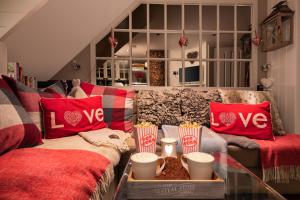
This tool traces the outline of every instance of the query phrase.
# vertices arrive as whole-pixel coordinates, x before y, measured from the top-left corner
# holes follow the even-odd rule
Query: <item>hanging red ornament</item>
[[[110,44],[111,44],[112,48],[116,48],[117,44],[118,44],[118,40],[114,37],[113,32],[113,28],[111,28],[111,35],[108,39]]]
[[[255,35],[255,37],[251,39],[252,44],[257,45],[255,46],[259,46],[260,45],[262,41],[260,37],[258,35],[255,27],[251,24],[249,27],[249,31],[252,31],[254,27]],[[249,45],[251,45],[250,43]]]
[[[252,43],[257,46],[259,46],[261,42],[261,40],[257,33],[256,28],[255,30],[255,37],[252,39]]]
[[[109,37],[109,41],[112,47],[115,48],[116,48],[116,47],[118,43],[118,41],[115,37],[111,36]]]
[[[179,42],[178,42],[181,47],[184,46],[188,46],[188,38],[186,37],[185,36],[183,33],[179,40]]]

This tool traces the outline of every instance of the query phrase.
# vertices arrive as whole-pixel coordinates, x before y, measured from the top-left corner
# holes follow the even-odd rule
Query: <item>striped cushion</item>
[[[40,132],[27,113],[13,92],[3,79],[0,79],[0,154],[19,147],[28,147],[37,145],[42,143],[41,136]]]
[[[64,92],[64,88],[61,82],[57,82],[57,83],[41,91],[35,90],[37,89],[30,88],[19,82],[11,78],[2,75],[2,76],[14,92],[26,110],[33,121],[39,129],[39,130],[43,130],[43,123],[42,125],[43,120],[41,119],[42,115],[42,112],[40,106],[40,99],[41,97],[50,98],[59,98],[66,97],[65,93]]]
[[[102,104],[104,112],[104,120],[107,124],[109,128],[116,130],[121,130],[127,132],[133,132],[133,100],[135,96],[135,90],[127,90],[109,87],[97,86],[86,82],[82,82],[80,86],[88,96],[93,96],[98,95],[102,96]]]

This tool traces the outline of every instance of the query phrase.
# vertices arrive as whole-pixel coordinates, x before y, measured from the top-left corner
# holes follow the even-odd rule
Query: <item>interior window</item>
[[[149,3],[140,4],[132,10],[130,15],[126,16],[121,22],[112,28],[111,32],[96,44],[97,84],[103,85],[134,86],[194,86],[217,87],[250,87],[251,76],[253,69],[253,52],[251,39],[252,32],[251,28],[252,20],[252,5],[226,4],[184,4],[158,3],[153,4]]]

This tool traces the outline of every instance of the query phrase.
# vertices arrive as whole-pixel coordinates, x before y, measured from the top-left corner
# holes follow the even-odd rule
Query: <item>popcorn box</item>
[[[154,125],[147,126],[143,126],[137,125],[134,129],[135,136],[135,140],[137,151],[138,152],[148,152],[155,153],[156,151],[156,143],[157,139],[158,127]]]
[[[182,148],[183,154],[186,154],[192,152],[198,152],[200,151],[201,127],[202,126],[196,127],[183,127],[179,126],[178,130]]]

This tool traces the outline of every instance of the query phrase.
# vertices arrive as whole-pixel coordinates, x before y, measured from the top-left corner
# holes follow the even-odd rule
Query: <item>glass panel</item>
[[[129,17],[127,16],[117,27],[116,25],[116,29],[129,29]]]
[[[205,30],[216,30],[217,28],[217,7],[215,6],[202,6],[202,29]]]
[[[185,29],[190,30],[198,30],[199,28],[199,6],[197,5],[186,5],[184,6],[185,12]]]
[[[290,42],[291,40],[291,25],[292,21],[291,16],[283,16],[281,17],[282,25],[282,42]]]
[[[181,34],[175,34],[171,33],[167,35],[167,47],[168,57],[171,58],[180,58],[182,57],[181,48],[179,44],[178,43],[179,40],[181,36]]]
[[[112,78],[111,69],[112,61],[110,60],[98,60],[96,61],[97,73],[97,79],[96,77],[97,83],[98,85],[111,86],[112,84]]]
[[[237,86],[240,87],[250,87],[250,62],[237,62]]]
[[[220,6],[220,24],[220,30],[234,30],[234,7],[232,6]]]
[[[150,4],[150,29],[164,29],[164,5],[158,4]]]
[[[132,13],[132,28],[135,29],[146,29],[147,27],[147,8],[146,4],[141,4],[140,6],[135,9]]]
[[[129,61],[127,60],[115,60],[115,86],[128,86],[129,84]]]
[[[220,67],[219,74],[220,72],[220,77],[219,84],[220,82],[220,87],[233,87],[234,85],[234,62],[222,62],[224,61],[220,62]]]
[[[149,63],[149,72],[150,86],[165,86],[165,61],[163,60],[150,60]],[[152,57],[158,56],[156,57],[163,57],[164,53],[164,51],[162,50],[153,50],[149,52]]]
[[[216,45],[217,42],[216,41],[217,38],[215,33],[203,33],[202,36],[202,46],[201,50],[202,54],[202,58],[206,59],[211,58],[216,58],[217,54]]]
[[[111,46],[109,42],[109,39],[108,39],[111,35],[111,33],[108,34],[100,41],[96,44],[96,57],[111,57]]]
[[[180,30],[182,29],[182,25],[181,14],[182,16],[181,9],[181,5],[168,5],[167,8],[167,29],[172,30]]]
[[[150,44],[149,49],[150,47],[150,51],[151,53],[151,50],[159,50],[164,52],[165,46],[164,48],[165,43],[164,34],[162,33],[151,33],[150,36]],[[155,57],[157,56],[150,53],[150,58],[151,57]],[[163,52],[163,57],[165,56]]]
[[[147,85],[147,64],[146,60],[133,60],[132,63],[132,85]]]
[[[237,58],[240,59],[251,59],[251,47],[252,49],[251,34],[249,33],[245,33],[247,34],[237,34]]]
[[[104,77],[104,68],[103,63],[107,61],[105,60],[96,60],[97,75],[96,78],[99,79],[103,79]]]
[[[250,31],[251,29],[251,7],[249,6],[237,6],[237,30],[240,31]]]
[[[133,33],[132,34],[132,57],[134,57],[145,58],[147,55],[147,34],[145,33],[139,33],[135,32]]]
[[[180,69],[182,65],[182,61],[169,61],[167,62],[168,68],[168,73],[167,77],[168,81],[166,82],[168,82],[168,86],[180,86],[180,84],[179,80],[181,80],[181,78],[179,78],[179,67]]]
[[[217,85],[217,63],[214,61],[205,61],[207,62],[202,62],[202,66],[204,70],[204,72],[206,75],[206,79],[205,81],[207,86],[210,87],[216,87]]]
[[[192,59],[198,59],[199,57],[199,34],[185,34],[185,35],[188,39],[188,46],[184,48],[185,54],[185,58]]]
[[[221,59],[233,59],[234,57],[234,38],[232,33],[221,33],[220,36],[220,43],[219,54]]]
[[[118,42],[118,43],[115,49],[115,56],[122,57],[127,56],[128,58],[129,54],[129,32],[115,32],[114,35]]]

